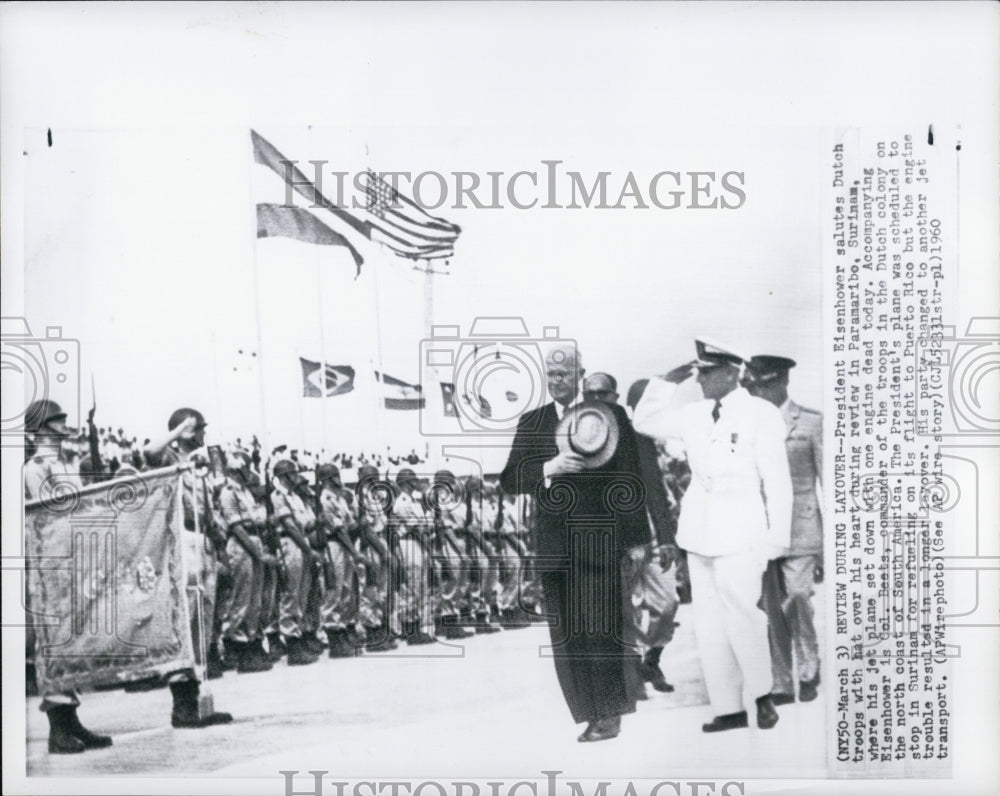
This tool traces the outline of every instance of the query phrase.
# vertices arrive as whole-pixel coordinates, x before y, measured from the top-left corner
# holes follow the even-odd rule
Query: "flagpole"
[[[327,367],[325,343],[325,319],[323,293],[323,283],[321,265],[317,263],[316,271],[317,277],[317,295],[319,307],[321,365],[323,392],[321,396],[321,419],[322,425],[321,436],[322,448],[325,452],[327,446],[327,424],[328,420],[327,413]]]
[[[385,424],[378,422],[381,414],[385,409],[385,372],[383,358],[381,327],[381,309],[378,284],[378,262],[381,257],[373,257],[371,269],[374,293],[375,309],[376,344],[377,371],[376,386],[376,411],[375,418],[377,427],[384,427]],[[387,440],[383,434],[383,442],[387,444]]]
[[[266,408],[266,393],[264,381],[264,370],[265,354],[263,344],[263,336],[261,314],[261,298],[256,219],[256,207],[253,195],[253,176],[254,160],[251,156],[249,165],[251,196],[250,206],[253,214],[253,256],[254,300],[257,343],[259,359],[259,374],[258,379],[261,425],[262,462],[269,462],[272,450]]]

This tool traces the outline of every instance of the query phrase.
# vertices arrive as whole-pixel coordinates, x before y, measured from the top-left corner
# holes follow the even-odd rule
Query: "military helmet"
[[[27,409],[25,415],[25,432],[36,433],[49,423],[58,419],[66,419],[67,415],[56,401],[45,399],[32,402]]]
[[[168,423],[168,430],[172,431],[184,422],[187,417],[195,417],[198,427],[203,427],[207,425],[202,413],[195,409],[188,407],[184,407],[176,410],[171,414]]]

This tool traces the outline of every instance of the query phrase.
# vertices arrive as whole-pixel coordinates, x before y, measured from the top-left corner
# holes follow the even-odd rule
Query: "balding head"
[[[566,407],[576,398],[580,387],[579,383],[585,372],[582,363],[582,359],[575,345],[568,343],[562,343],[555,346],[547,352],[545,359],[546,375],[548,390],[553,399]]]

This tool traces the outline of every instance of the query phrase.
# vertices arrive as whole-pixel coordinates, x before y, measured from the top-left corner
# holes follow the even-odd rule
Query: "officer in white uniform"
[[[682,500],[677,544],[688,551],[695,631],[708,693],[716,718],[702,726],[706,733],[748,726],[745,694],[755,701],[757,726],[766,730],[779,720],[771,698],[772,676],[766,615],[758,608],[763,573],[768,561],[788,552],[793,494],[785,445],[786,429],[780,411],[768,402],[753,397],[739,385],[745,359],[724,348],[696,340],[698,360],[675,369],[665,377],[652,379],[634,412],[635,431],[658,439],[679,441],[685,449],[692,472],[691,483]],[[677,407],[672,402],[678,384],[695,374],[705,399]]]

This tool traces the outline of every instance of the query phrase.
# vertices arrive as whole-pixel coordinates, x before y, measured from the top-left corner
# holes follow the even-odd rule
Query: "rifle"
[[[277,583],[279,590],[287,592],[288,588],[288,579],[287,568],[282,547],[273,520],[274,509],[271,496],[272,488],[269,461],[265,467],[264,502],[267,520],[261,532],[262,541],[272,555],[276,556],[278,563],[276,574]]]
[[[224,535],[220,531],[209,508],[209,500],[207,482],[205,478],[201,478],[202,494],[202,504],[204,508],[204,513],[205,519],[202,529],[209,538],[216,550],[217,558],[221,561],[225,561],[228,565],[226,550],[226,540]]]
[[[320,542],[319,550],[322,556],[322,573],[325,587],[328,591],[333,589],[336,583],[336,578],[333,560],[327,542],[326,525],[323,519],[320,484],[318,478],[318,468],[314,468],[314,485],[313,489],[314,513],[316,520],[316,526],[313,534],[315,547],[316,542]]]
[[[92,406],[88,413],[87,421],[88,425],[88,439],[91,463],[91,471],[94,475],[95,481],[100,481],[107,480],[111,474],[104,474],[100,455],[98,431],[94,419],[96,412],[96,392],[94,384],[94,379],[92,374]]]
[[[472,505],[472,494],[467,489],[466,494],[466,514],[463,532],[467,539],[471,543],[470,547],[476,548],[486,556],[490,557],[490,552],[485,545],[485,541],[482,537],[482,529],[481,524],[478,532],[473,528],[474,522],[474,517]],[[471,548],[469,552],[471,556],[473,552]]]

